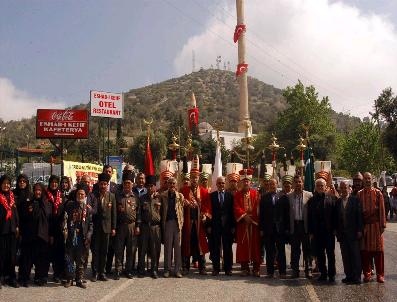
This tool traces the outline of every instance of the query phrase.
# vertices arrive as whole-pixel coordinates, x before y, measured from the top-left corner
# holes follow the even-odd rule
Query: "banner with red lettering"
[[[120,93],[114,93],[98,91],[91,91],[90,93],[91,115],[92,116],[106,117],[113,118],[123,118],[123,95]]]
[[[36,138],[46,138],[50,139],[52,138],[75,139],[86,139],[89,135],[89,129],[88,110],[68,110],[46,109],[37,109],[36,128]]]

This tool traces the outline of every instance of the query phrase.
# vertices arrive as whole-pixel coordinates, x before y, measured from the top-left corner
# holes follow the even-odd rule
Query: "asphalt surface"
[[[309,281],[304,278],[281,280],[277,278],[270,280],[264,278],[265,266],[261,269],[262,278],[248,277],[240,277],[238,264],[234,268],[234,276],[228,277],[222,274],[216,277],[198,275],[197,270],[193,270],[191,274],[181,279],[173,278],[161,278],[154,280],[149,277],[129,279],[122,278],[118,281],[110,280],[106,282],[87,282],[87,289],[81,289],[74,286],[67,289],[60,285],[49,282],[45,287],[30,286],[29,288],[22,288],[16,289],[5,286],[0,290],[0,301],[25,301],[29,302],[40,301],[157,301],[165,302],[170,301],[319,301],[397,301],[397,222],[390,222],[385,233],[385,284],[380,284],[375,281],[366,284],[356,285],[345,285],[340,281],[344,277],[341,256],[338,242],[336,246],[336,261],[337,269],[336,284],[321,284],[313,280]],[[211,264],[209,260],[206,268],[211,272]],[[287,258],[290,254],[288,246],[287,251]],[[85,275],[90,276],[89,270]]]

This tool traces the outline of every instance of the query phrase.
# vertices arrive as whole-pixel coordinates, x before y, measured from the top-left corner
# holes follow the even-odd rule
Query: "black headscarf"
[[[61,190],[60,185],[60,178],[56,175],[51,175],[49,179],[48,186],[48,190],[53,193],[50,184],[51,186],[51,182],[54,180],[56,180],[58,184],[58,190]]]
[[[14,192],[15,195],[18,196],[18,201],[26,200],[26,199],[31,197],[31,190],[30,186],[29,179],[26,174],[21,174],[17,177],[16,186],[16,187],[13,192]],[[19,182],[21,179],[25,179],[26,181],[26,187],[25,189],[21,189],[19,186]]]
[[[34,207],[35,225],[35,231],[38,237],[47,242],[49,241],[49,230],[51,215],[52,211],[51,206],[46,200],[45,189],[44,185],[41,183],[36,183],[33,187],[33,191],[36,186],[39,186],[42,191],[41,199],[37,199],[33,197],[36,203]]]

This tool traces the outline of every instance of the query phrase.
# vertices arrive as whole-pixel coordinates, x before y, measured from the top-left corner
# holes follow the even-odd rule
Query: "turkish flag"
[[[242,74],[248,70],[248,64],[244,63],[243,64],[239,64],[237,65],[236,76],[237,77]]]
[[[234,34],[234,42],[235,44],[238,40],[241,34],[246,31],[246,25],[242,24],[240,24],[236,26]]]
[[[192,130],[193,128],[198,126],[199,114],[199,110],[196,106],[195,108],[189,109],[188,112],[188,116],[189,130]]]

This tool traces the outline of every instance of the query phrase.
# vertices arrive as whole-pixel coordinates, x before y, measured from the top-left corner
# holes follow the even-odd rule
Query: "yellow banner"
[[[98,178],[98,174],[102,173],[103,165],[100,165],[88,163],[84,163],[68,161],[63,161],[64,169],[64,175],[71,178],[73,185],[84,175],[90,176],[91,182],[90,186],[97,182]],[[110,181],[117,182],[117,171],[113,168],[113,174]]]

